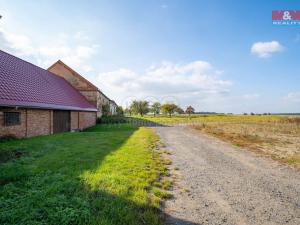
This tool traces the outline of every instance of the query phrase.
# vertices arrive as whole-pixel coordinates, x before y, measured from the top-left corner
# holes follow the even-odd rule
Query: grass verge
[[[158,137],[151,128],[135,128],[127,125],[109,126],[100,125],[80,133],[67,133],[21,140],[10,141],[0,143],[0,152],[10,155],[0,162],[0,224],[28,224],[33,225],[52,224],[71,225],[82,224],[119,225],[161,224],[159,209],[161,200],[169,195],[162,188],[159,189],[153,185],[162,181],[162,174],[166,174],[166,166],[156,148]],[[21,157],[14,157],[15,152],[22,152]]]

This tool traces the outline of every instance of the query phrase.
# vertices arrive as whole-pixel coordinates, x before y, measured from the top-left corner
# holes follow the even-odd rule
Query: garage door
[[[57,110],[53,111],[53,131],[54,133],[65,132],[70,131],[70,111],[66,111]]]

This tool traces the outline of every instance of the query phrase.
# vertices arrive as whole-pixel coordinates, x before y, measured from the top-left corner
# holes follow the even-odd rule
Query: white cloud
[[[246,100],[254,100],[260,97],[260,95],[256,93],[252,94],[244,94],[242,97]]]
[[[67,54],[63,54],[61,55],[62,57],[61,59],[68,64],[69,64],[72,66],[78,65],[92,57],[96,52],[96,50],[97,46],[93,46],[95,45],[91,46],[77,46],[73,49],[70,48],[68,53]]]
[[[83,65],[82,68],[83,71],[86,72],[90,72],[94,71],[94,68],[92,66],[88,65]]]
[[[90,59],[94,54],[95,56],[98,45],[92,44],[86,44],[82,43],[82,36],[80,32],[76,33],[74,37],[63,34],[55,34],[55,37],[49,39],[53,41],[51,41],[46,44],[38,44],[32,42],[30,37],[23,34],[19,34],[11,32],[6,29],[0,27],[0,48],[20,57],[24,56],[33,57],[37,64],[43,67],[47,67],[59,59],[60,59],[72,67],[81,69],[85,71],[92,71],[93,69],[88,63],[88,59]],[[78,39],[81,39],[79,44]]]
[[[267,58],[272,56],[273,53],[280,52],[284,50],[284,47],[277,41],[273,41],[269,42],[257,42],[253,44],[251,48],[251,52],[259,57],[263,58]]]
[[[288,95],[283,99],[291,102],[293,102],[300,103],[300,91],[298,92],[292,92],[288,93]]]
[[[80,31],[78,32],[74,35],[75,39],[79,40],[80,41],[85,41],[90,40],[89,36],[83,32]]]
[[[128,98],[156,99],[159,101],[169,101],[166,99],[171,99],[177,103],[192,104],[196,106],[200,104],[199,102],[223,96],[229,93],[232,84],[231,81],[221,79],[219,75],[220,71],[213,68],[211,64],[205,61],[195,61],[185,64],[175,64],[171,62],[166,62],[146,68],[143,72],[139,72],[124,68],[109,72],[99,74],[97,80],[98,85],[107,93],[113,93],[113,97],[115,97],[120,104],[127,102]]]
[[[2,28],[0,26],[0,44],[1,48],[8,48],[8,49],[17,51],[19,54],[20,55],[32,54],[34,53],[34,49],[31,45],[31,43],[30,38],[24,35],[19,35],[12,33],[8,32]]]

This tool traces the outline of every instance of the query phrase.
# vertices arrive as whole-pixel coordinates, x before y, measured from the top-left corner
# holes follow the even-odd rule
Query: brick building
[[[118,105],[114,102],[116,101],[110,100],[109,102],[109,106],[110,114],[113,115],[117,114],[117,109]]]
[[[97,109],[97,117],[101,117],[103,113],[103,108],[106,106],[109,112],[108,113],[112,115],[116,114],[117,104],[112,100],[105,95],[102,91],[71,68],[60,60],[59,60],[47,69],[49,71],[59,76],[64,78],[66,80],[77,90],[84,96],[88,99],[88,101],[94,105]]]
[[[86,80],[79,79],[82,86],[86,85],[81,92],[76,90],[72,82],[70,83],[65,79],[50,72],[0,50],[0,136],[12,135],[18,137],[30,137],[86,128],[96,124],[97,110],[95,105],[97,102],[94,98],[92,91],[97,89]]]

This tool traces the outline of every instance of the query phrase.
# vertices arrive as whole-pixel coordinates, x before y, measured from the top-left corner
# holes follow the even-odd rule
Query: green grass
[[[85,132],[75,133],[66,133],[35,138],[11,141],[0,143],[0,157],[11,152],[0,164],[0,224],[40,225],[45,224],[61,225],[70,224],[74,225],[81,224],[119,225],[161,224],[158,208],[162,198],[165,198],[167,194],[157,188],[152,187],[154,183],[160,182],[162,174],[167,173],[164,162],[156,150],[156,144],[158,137],[151,128],[136,128],[125,125],[117,126],[101,125],[89,129]],[[17,158],[14,152],[22,152]]]

